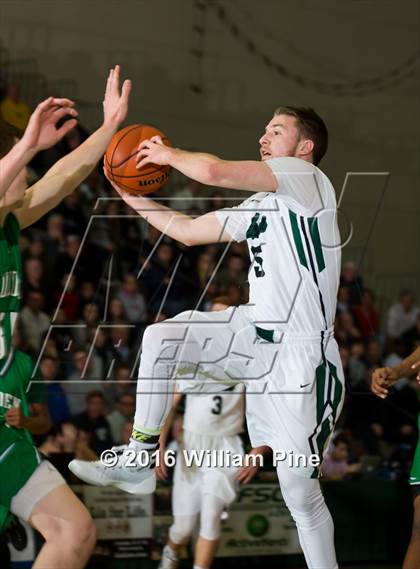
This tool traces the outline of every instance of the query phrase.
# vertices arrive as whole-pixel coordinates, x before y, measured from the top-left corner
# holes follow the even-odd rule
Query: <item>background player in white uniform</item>
[[[125,201],[159,230],[187,245],[247,240],[252,264],[249,275],[250,304],[217,313],[187,312],[165,322],[150,326],[143,336],[143,352],[139,369],[138,398],[131,447],[154,450],[164,420],[170,409],[174,379],[182,378],[182,388],[209,392],[245,379],[247,384],[247,422],[253,446],[270,445],[274,450],[303,454],[308,458],[307,467],[290,467],[283,462],[277,468],[282,493],[296,523],[308,567],[333,569],[337,566],[334,549],[332,520],[324,501],[317,478],[319,471],[308,460],[313,453],[321,457],[341,409],[344,395],[343,372],[333,330],[341,258],[335,194],[330,181],[316,166],[326,152],[328,135],[322,119],[311,109],[283,107],[276,111],[259,142],[262,161],[226,162],[215,156],[166,147],[157,136],[139,146],[138,167],[147,163],[168,164],[187,176],[207,185],[259,192],[236,208],[215,212],[193,219],[146,198],[134,198],[113,185]],[[72,464],[73,471],[87,481],[102,484],[113,484],[135,492],[153,491],[154,483],[150,469],[106,468],[103,464]],[[123,466],[126,460],[123,452],[118,466]]]
[[[231,390],[215,395],[188,394],[186,398],[182,442],[178,451],[174,475],[172,495],[172,509],[174,521],[169,531],[169,540],[163,551],[160,569],[173,569],[177,566],[179,548],[188,542],[198,526],[199,533],[194,556],[194,567],[205,569],[210,567],[216,551],[220,530],[221,516],[225,507],[229,506],[235,498],[238,484],[235,478],[239,470],[239,466],[224,466],[220,463],[198,465],[196,461],[189,467],[185,460],[185,453],[205,451],[223,452],[232,455],[243,455],[243,447],[239,433],[243,430],[244,412],[244,392],[240,384]],[[163,460],[166,444],[166,437],[173,417],[170,413],[160,438],[161,452],[160,466],[156,468],[158,478],[166,479],[166,470]],[[182,397],[182,393],[175,393],[173,405],[175,410]]]

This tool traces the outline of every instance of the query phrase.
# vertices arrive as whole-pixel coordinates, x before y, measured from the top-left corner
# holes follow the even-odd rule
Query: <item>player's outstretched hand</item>
[[[160,165],[170,165],[170,157],[174,149],[164,144],[160,135],[156,135],[141,142],[138,148],[138,153],[136,159],[136,168],[139,169],[149,163]]]
[[[389,367],[377,368],[372,374],[371,389],[378,397],[385,399],[389,392],[389,387],[398,380],[393,369]]]
[[[120,124],[126,117],[128,110],[128,101],[132,86],[131,80],[125,80],[120,90],[120,66],[117,65],[110,70],[107,81],[103,104],[104,114],[104,125],[117,129]]]
[[[32,114],[30,118],[21,141],[22,146],[27,150],[35,152],[49,148],[58,142],[72,129],[76,126],[78,113],[74,106],[74,102],[69,99],[49,97],[38,105]],[[56,123],[65,116],[74,117],[62,123],[64,124],[57,130]]]

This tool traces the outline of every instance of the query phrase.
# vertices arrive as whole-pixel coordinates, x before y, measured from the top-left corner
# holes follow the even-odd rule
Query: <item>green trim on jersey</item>
[[[274,331],[272,330],[268,330],[255,326],[256,332],[259,337],[266,341],[271,342],[269,343],[274,343]]]
[[[8,409],[19,406],[25,416],[29,416],[29,406],[31,402],[46,403],[46,388],[40,375],[34,371],[34,364],[31,357],[17,350],[9,360],[7,366],[2,366],[0,377],[0,532],[8,520],[8,516],[4,514],[9,512],[11,499],[18,492],[31,476],[40,463],[40,456],[34,444],[30,433],[25,429],[11,427],[4,421]]]
[[[22,270],[21,255],[19,245],[20,231],[19,222],[13,213],[9,213],[6,217],[2,226],[0,226],[0,364],[6,359],[12,345],[12,341],[13,329],[21,303],[22,291]]]
[[[410,485],[415,485],[420,484],[420,436],[418,439],[414,457],[411,470],[410,475],[409,481]],[[420,434],[420,412],[418,415],[418,429]]]
[[[297,215],[293,211],[289,210],[289,216],[291,224],[293,236],[295,244],[298,254],[301,265],[308,269],[309,268],[307,262],[302,239],[298,225],[297,220]]]
[[[314,249],[318,267],[318,271],[321,272],[325,269],[325,263],[320,237],[318,225],[318,218],[308,218],[308,223],[311,237]]]

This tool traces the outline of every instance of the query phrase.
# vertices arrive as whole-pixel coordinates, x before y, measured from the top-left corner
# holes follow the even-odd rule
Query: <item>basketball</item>
[[[148,164],[139,170],[136,167],[136,159],[139,144],[144,140],[159,134],[165,144],[171,146],[169,139],[160,131],[153,126],[140,124],[134,124],[126,127],[118,131],[113,137],[107,148],[105,155],[105,167],[108,177],[122,189],[132,194],[139,194],[144,195],[156,191],[164,185],[169,177],[170,167],[165,165]]]

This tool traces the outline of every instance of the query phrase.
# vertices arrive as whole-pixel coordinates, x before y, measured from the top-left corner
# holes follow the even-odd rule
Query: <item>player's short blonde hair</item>
[[[313,157],[313,162],[316,166],[321,160],[327,151],[328,145],[328,130],[323,120],[312,108],[287,106],[280,106],[274,111],[274,115],[286,115],[295,117],[297,127],[301,136],[312,140],[314,144]]]

